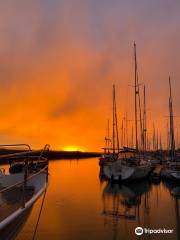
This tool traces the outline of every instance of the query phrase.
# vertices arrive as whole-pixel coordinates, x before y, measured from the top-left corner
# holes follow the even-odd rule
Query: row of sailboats
[[[171,80],[169,76],[169,87],[170,91],[169,98],[169,114],[170,136],[170,145],[169,158],[160,161],[160,156],[155,157],[154,152],[147,152],[147,133],[146,110],[146,90],[144,85],[143,93],[144,97],[143,108],[143,116],[141,113],[141,99],[140,99],[137,61],[136,50],[136,45],[134,42],[134,73],[134,100],[135,134],[135,148],[129,148],[124,147],[120,149],[118,128],[117,111],[116,96],[115,85],[113,85],[112,110],[112,140],[110,139],[109,128],[109,121],[108,119],[107,136],[105,139],[106,143],[104,150],[104,153],[100,159],[100,164],[103,175],[108,179],[112,181],[127,181],[134,180],[143,179],[147,178],[150,174],[154,167],[154,164],[163,163],[164,165],[161,171],[161,176],[167,178],[176,180],[180,180],[180,162],[177,155],[175,148],[174,125],[173,106],[171,84]]]

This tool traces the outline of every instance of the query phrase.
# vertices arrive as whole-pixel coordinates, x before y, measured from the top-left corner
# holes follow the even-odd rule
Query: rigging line
[[[46,189],[43,196],[43,200],[42,201],[40,210],[37,221],[34,232],[32,240],[35,240],[36,235],[39,222],[40,218],[44,203],[47,190],[48,189]]]

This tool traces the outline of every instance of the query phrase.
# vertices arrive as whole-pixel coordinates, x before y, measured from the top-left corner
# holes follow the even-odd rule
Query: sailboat
[[[111,180],[112,181],[126,181],[137,180],[147,178],[150,173],[152,169],[151,163],[145,159],[145,155],[140,153],[139,149],[138,140],[138,103],[140,109],[140,104],[139,87],[137,69],[136,47],[136,45],[134,42],[134,47],[135,69],[135,112],[135,136],[136,150],[131,151],[130,149],[125,149],[119,153],[118,158],[117,160],[112,163],[105,166],[104,167],[104,172],[107,178]],[[141,141],[142,139],[142,122],[140,121],[141,137]],[[141,121],[141,110],[140,112],[140,119]],[[145,129],[145,124],[144,122],[144,131]],[[139,98],[136,97],[138,96]]]
[[[100,158],[99,165],[102,166],[110,162],[117,160],[120,149],[119,147],[119,143],[118,128],[117,115],[116,98],[115,85],[113,85],[113,93],[112,110],[113,110],[112,113],[113,124],[112,125],[112,140],[110,139],[109,128],[109,121],[108,119],[107,128],[107,134],[105,138],[105,146],[103,155]]]
[[[176,154],[175,147],[174,129],[174,122],[173,107],[173,103],[171,85],[171,79],[169,76],[169,89],[170,93],[169,98],[169,114],[170,138],[170,144],[169,159],[166,163],[164,167],[162,168],[161,175],[166,178],[180,181],[180,160]]]
[[[99,161],[99,165],[102,166],[106,163],[105,162],[113,160],[113,154],[111,152],[112,148],[111,147],[112,143],[109,132],[109,120],[108,118],[107,125],[107,132],[105,138],[105,147],[101,149],[105,150],[104,151],[104,152],[100,158]]]

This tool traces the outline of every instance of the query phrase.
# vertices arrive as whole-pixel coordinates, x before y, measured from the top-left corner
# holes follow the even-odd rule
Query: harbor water
[[[153,184],[146,181],[118,185],[118,184],[112,185],[105,181],[100,181],[98,159],[93,159],[71,160],[58,160],[49,162],[49,184],[39,222],[35,239],[40,240],[44,240],[48,239],[55,240],[91,240],[96,239],[100,240],[137,239],[180,239],[180,219],[179,208],[180,200],[176,197],[172,193],[177,192],[179,188],[177,184],[170,182],[162,182],[159,184]],[[16,237],[17,240],[32,240],[33,234],[40,210],[43,197],[43,195],[36,203],[21,230]],[[172,230],[171,233],[145,233],[140,236],[135,235],[135,229],[137,226],[148,229],[161,229]]]

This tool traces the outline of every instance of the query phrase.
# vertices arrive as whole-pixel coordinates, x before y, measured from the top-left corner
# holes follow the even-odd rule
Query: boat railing
[[[12,147],[24,147],[28,149],[26,150],[32,151],[32,150],[29,144],[24,143],[22,144],[0,144],[0,150],[1,148]]]
[[[0,159],[19,159],[24,157],[29,159],[33,159],[37,158],[39,160],[46,160],[46,158],[42,155],[46,152],[47,153],[49,151],[50,145],[48,144],[45,145],[43,149],[37,150],[31,150],[30,146],[27,144],[16,144],[12,145],[0,145],[0,148],[5,146],[27,146],[28,148],[28,150],[15,152],[16,153],[9,153],[0,155]],[[37,155],[34,154],[39,154]]]
[[[17,174],[3,175],[6,183],[3,187],[3,179],[1,184],[0,193],[0,206],[1,212],[0,219],[0,223],[5,219],[11,214],[19,209],[22,209],[26,207],[26,203],[37,193],[36,191],[40,192],[45,190],[48,183],[48,159],[42,155],[48,151],[50,146],[49,147],[48,143],[42,150],[37,150],[28,152],[26,151],[22,153],[15,153],[10,155],[20,156],[24,154],[26,158],[24,160],[24,169],[21,174]],[[27,156],[30,154],[39,153],[37,157],[38,161],[42,160],[45,161],[45,165],[41,166],[37,165],[33,169],[29,169],[29,163],[37,156]],[[10,181],[8,186],[6,181],[6,177]],[[37,180],[37,188],[35,187],[36,185],[34,184]],[[7,158],[9,154],[8,154],[3,158]],[[14,182],[13,176],[15,180]]]
[[[0,194],[10,190],[11,189],[23,184],[33,178],[42,173],[46,173],[48,176],[48,166],[46,166],[44,167],[37,172],[28,176],[27,177],[22,180],[24,181],[20,181],[10,186],[4,188],[0,190]],[[25,174],[24,175],[25,177]]]
[[[4,226],[9,219],[14,218],[14,216],[20,212],[24,211],[36,201],[46,190],[48,183],[48,166],[45,166],[45,167],[41,169],[37,172],[33,174],[32,174],[26,178],[24,174],[24,176],[23,180],[11,185],[6,187],[1,190],[0,191],[0,212],[1,210],[0,219],[0,229]]]

